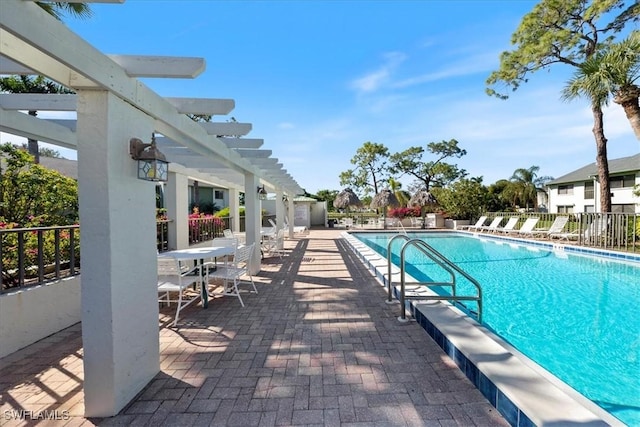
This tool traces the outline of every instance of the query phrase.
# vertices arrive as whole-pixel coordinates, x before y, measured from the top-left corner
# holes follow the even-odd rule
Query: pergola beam
[[[233,138],[219,137],[218,139],[222,141],[227,147],[235,149],[257,149],[261,147],[264,143],[264,139],[237,138]]]
[[[248,123],[228,122],[201,122],[200,125],[206,130],[208,134],[216,136],[235,136],[233,137],[243,136],[249,133],[252,129],[252,124]]]

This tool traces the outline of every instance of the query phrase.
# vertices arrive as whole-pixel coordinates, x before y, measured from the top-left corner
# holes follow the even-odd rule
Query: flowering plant
[[[389,210],[388,215],[390,217],[401,219],[408,217],[421,217],[421,212],[419,207],[402,207],[400,208],[393,208]]]

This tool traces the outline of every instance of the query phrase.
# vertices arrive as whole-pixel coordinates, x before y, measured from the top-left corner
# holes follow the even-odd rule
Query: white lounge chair
[[[594,219],[585,227],[568,232],[560,232],[550,235],[551,238],[557,238],[560,240],[578,240],[582,235],[583,241],[593,243],[606,232],[607,226],[607,221],[605,217],[598,219]]]
[[[476,230],[479,231],[492,232],[498,229],[499,225],[502,221],[505,218],[501,216],[498,216],[493,219],[491,223],[487,226],[476,227]]]
[[[487,218],[487,216],[481,216],[474,225],[464,225],[459,227],[460,230],[469,230],[476,229],[483,226],[483,225]]]
[[[238,247],[235,252],[231,261],[227,260],[223,265],[216,265],[215,271],[207,270],[207,275],[208,279],[218,279],[223,281],[222,286],[223,288],[221,292],[214,292],[213,295],[218,294],[226,296],[237,296],[240,302],[242,307],[244,307],[244,303],[241,297],[240,292],[238,287],[241,282],[243,275],[248,277],[255,293],[258,293],[249,269],[255,246],[255,243],[252,244]]]
[[[533,233],[536,236],[547,237],[551,239],[556,235],[562,234],[565,227],[569,220],[569,216],[557,216],[554,221],[551,225],[547,230],[534,230]]]
[[[308,230],[306,226],[298,226],[294,225],[293,228],[294,233],[306,233]],[[285,217],[284,227],[286,231],[290,229],[288,222]]]
[[[537,217],[533,217],[527,219],[521,227],[520,229],[514,230],[508,234],[513,234],[521,236],[527,236],[531,237],[535,235],[534,229],[540,219]]]
[[[507,233],[514,230],[516,225],[519,221],[519,217],[511,217],[505,225],[504,227],[499,227],[494,230],[494,232],[498,232]]]

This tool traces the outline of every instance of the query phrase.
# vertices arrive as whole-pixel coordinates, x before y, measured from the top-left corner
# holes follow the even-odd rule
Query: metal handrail
[[[391,262],[391,246],[393,241],[398,238],[403,238],[406,240],[400,251],[400,283],[401,285],[400,294],[401,316],[397,319],[401,321],[406,321],[406,299],[411,297],[406,297],[405,286],[406,282],[405,265],[405,251],[411,246],[419,250],[439,266],[449,273],[451,280],[450,282],[423,282],[418,284],[426,286],[452,286],[452,295],[446,296],[435,295],[429,296],[421,296],[418,298],[428,300],[467,301],[476,301],[478,305],[477,319],[481,324],[482,320],[482,290],[480,285],[476,280],[434,248],[422,240],[417,238],[411,239],[403,235],[397,235],[389,240],[387,249],[388,275],[389,280],[388,285],[389,301],[391,301],[392,295]],[[477,296],[463,296],[457,295],[455,273],[454,275],[453,270],[465,277],[470,283],[474,285],[477,291]]]
[[[406,242],[412,239],[406,234],[398,234],[391,238],[388,243],[387,252],[387,262],[389,282],[388,285],[388,297],[387,302],[390,303],[393,301],[392,288],[391,272],[392,258],[392,253],[391,248],[392,242],[398,238],[403,238]],[[432,285],[448,286],[452,286],[452,290],[455,294],[456,285],[455,280],[455,275],[451,269],[450,269],[439,260],[434,258],[427,254],[430,258],[449,273],[451,277],[451,281],[439,283],[433,282]],[[402,267],[401,272],[402,274]]]

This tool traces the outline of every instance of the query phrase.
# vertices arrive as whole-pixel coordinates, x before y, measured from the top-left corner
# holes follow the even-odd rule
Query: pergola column
[[[284,222],[285,208],[283,198],[284,193],[281,189],[277,189],[276,192],[275,208],[276,212],[276,225],[278,230],[284,227]]]
[[[293,238],[294,236],[294,230],[293,228],[295,224],[295,209],[294,204],[293,197],[289,197],[288,202],[288,222],[290,226],[289,231],[289,238]]]
[[[257,192],[257,188],[260,183],[259,179],[253,174],[248,172],[244,174],[245,180],[245,218],[246,240],[247,245],[256,242],[256,246],[250,269],[251,274],[256,274],[260,271],[261,257],[260,249],[261,239],[261,202],[258,197]]]
[[[229,210],[231,218],[231,222],[230,226],[232,231],[236,232],[240,232],[240,214],[239,191],[234,188],[229,188]]]
[[[170,250],[177,249],[183,249],[189,247],[189,235],[188,220],[189,216],[188,189],[188,177],[181,173],[170,171],[168,177],[168,181],[165,187],[165,206],[167,210],[167,218],[172,221],[168,223],[168,242]]]
[[[159,347],[156,250],[155,198],[154,183],[137,179],[137,162],[131,159],[129,153],[129,139],[135,137],[150,142],[154,120],[133,106],[107,91],[78,90],[77,131],[80,232],[82,267],[82,326],[84,374],[84,400],[86,417],[102,417],[115,415],[159,372]]]

